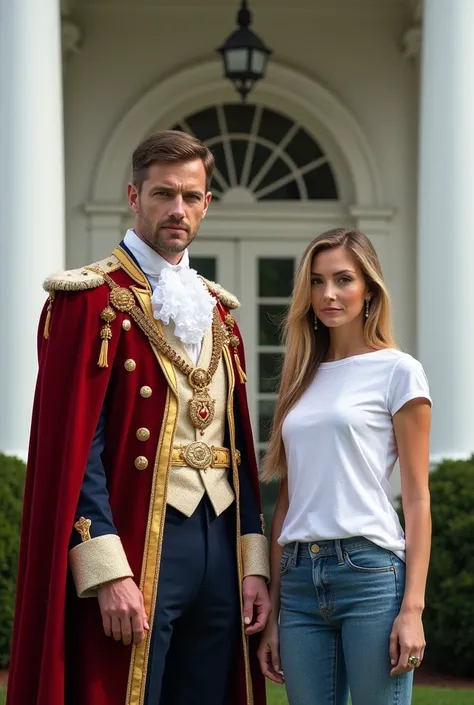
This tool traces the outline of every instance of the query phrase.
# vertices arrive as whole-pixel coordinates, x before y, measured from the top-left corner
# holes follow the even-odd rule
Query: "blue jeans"
[[[350,690],[353,705],[410,705],[413,677],[412,672],[390,677],[389,639],[393,623],[400,609],[405,583],[405,563],[393,553],[377,546],[363,537],[354,537],[349,539],[287,544],[282,555],[281,571],[280,653],[290,705],[347,705]]]

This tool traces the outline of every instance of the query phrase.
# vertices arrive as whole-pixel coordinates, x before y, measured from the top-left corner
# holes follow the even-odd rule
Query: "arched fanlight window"
[[[339,196],[333,171],[326,155],[321,147],[303,127],[287,116],[261,105],[231,103],[215,105],[188,116],[172,127],[193,134],[204,142],[212,151],[217,161],[212,187],[215,201],[247,203],[280,200],[337,200]]]

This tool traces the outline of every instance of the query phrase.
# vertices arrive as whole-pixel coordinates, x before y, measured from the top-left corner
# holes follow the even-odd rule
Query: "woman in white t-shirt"
[[[347,705],[350,690],[353,705],[408,705],[411,701],[413,670],[422,662],[425,645],[422,616],[430,549],[431,526],[428,481],[431,402],[426,378],[420,362],[397,349],[392,339],[389,297],[375,250],[366,236],[358,230],[336,229],[323,234],[309,244],[296,275],[292,303],[286,322],[286,353],[272,434],[263,472],[265,479],[280,478],[280,491],[272,526],[271,596],[273,611],[262,638],[259,655],[262,672],[273,681],[286,684],[290,705]],[[390,476],[398,457],[400,462],[402,497],[406,528],[406,537],[390,500]]]

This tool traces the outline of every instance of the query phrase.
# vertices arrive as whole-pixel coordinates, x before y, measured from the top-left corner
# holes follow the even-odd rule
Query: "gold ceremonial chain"
[[[189,413],[191,421],[194,427],[200,430],[201,436],[213,420],[215,413],[215,401],[210,397],[209,387],[219,364],[223,349],[228,342],[228,334],[221,321],[217,306],[214,306],[212,328],[213,345],[211,357],[208,369],[194,367],[185,361],[171,346],[150,318],[136,305],[133,293],[128,289],[117,285],[110,276],[98,268],[88,267],[104,277],[111,290],[110,295],[110,304],[119,311],[128,313],[135,321],[151,342],[186,376],[194,394],[189,401]]]

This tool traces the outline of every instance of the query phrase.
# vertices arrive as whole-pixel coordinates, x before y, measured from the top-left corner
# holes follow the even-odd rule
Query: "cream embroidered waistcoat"
[[[167,503],[189,517],[193,514],[206,491],[217,515],[221,514],[236,499],[229,478],[229,469],[208,468],[204,471],[189,467],[172,467],[169,472]],[[228,389],[226,371],[222,355],[219,364],[210,386],[210,396],[216,401],[214,418],[203,434],[192,425],[188,411],[188,402],[192,395],[192,391],[186,376],[175,367],[179,395],[178,402],[178,414],[174,445],[187,445],[195,441],[201,441],[210,446],[223,446],[226,424],[227,393]],[[204,336],[197,367],[208,369],[212,352],[212,327],[209,327]],[[185,359],[194,365],[181,341],[174,334],[174,325],[170,324],[162,327],[167,342]]]

